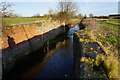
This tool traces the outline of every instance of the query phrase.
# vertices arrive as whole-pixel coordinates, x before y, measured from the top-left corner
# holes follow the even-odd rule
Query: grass
[[[118,21],[118,19],[115,20],[115,19],[109,19],[108,22],[107,21],[98,21],[101,26],[102,30],[105,30],[103,31],[104,33],[101,33],[101,35],[96,36],[98,40],[99,39],[101,42],[107,42],[113,45],[117,45],[120,42],[120,38],[118,36],[120,33],[117,32],[120,31],[120,29],[117,27],[120,26],[119,24],[111,23],[110,22],[115,22],[115,21],[117,22]],[[117,48],[118,46],[116,46]],[[111,21],[109,22],[109,21]]]
[[[111,23],[104,21],[99,21],[100,25],[105,27],[113,29],[117,31],[119,30],[118,27],[119,26],[120,26],[119,24]]]
[[[102,38],[101,36],[97,36],[98,39],[105,42],[105,41],[109,41],[109,42],[114,44],[115,42],[116,44],[120,42],[117,41],[120,41],[120,38],[114,36],[110,36],[107,38]]]
[[[91,23],[88,24],[88,27],[86,27],[87,32],[90,37],[99,43],[106,53],[106,57],[105,55],[98,55],[94,61],[95,64],[93,65],[99,65],[101,61],[102,62],[103,62],[107,73],[109,78],[119,78],[118,75],[119,73],[120,75],[120,72],[118,70],[118,61],[119,63],[118,56],[118,49],[120,41],[120,38],[117,36],[119,35],[118,31],[120,31],[118,27],[119,26],[120,26],[119,24],[117,24],[119,19],[108,19],[108,21],[99,21],[95,23],[93,23],[95,22],[91,20]]]
[[[117,52],[117,48],[119,45],[118,44],[120,40],[119,36],[118,38],[119,32],[118,34],[119,29],[118,26],[120,26],[120,25],[115,23],[118,23],[118,19],[110,19],[107,21],[99,21],[99,23],[101,26],[101,27],[104,31],[104,33],[100,34],[103,36],[98,35],[100,36],[96,36],[99,41],[103,43],[101,44],[107,43],[111,45],[111,46],[108,51],[112,52],[107,55],[109,56],[102,56],[104,57],[104,61],[103,59],[105,67],[107,71],[109,78],[118,78],[118,58],[116,57],[118,57],[115,52],[115,49]],[[109,47],[109,45],[105,46],[103,47]]]
[[[96,38],[103,42],[107,41],[108,42],[112,44],[112,45],[117,44],[120,42],[120,38],[118,36],[120,33],[118,33],[120,30],[118,27],[120,26],[119,24],[112,23],[112,22],[117,21],[118,21],[118,19],[114,20],[116,19],[108,19],[108,21],[98,21],[98,22],[100,25],[101,26],[101,30],[104,30],[102,31],[101,31],[100,35],[96,36]],[[100,31],[99,30],[99,32],[100,32]]]
[[[82,62],[85,62],[93,67],[96,66],[104,66],[105,72],[106,70],[106,76],[107,74],[108,78],[118,78],[118,58],[117,58],[112,54],[111,54],[108,56],[107,56],[100,54],[101,55],[96,55],[98,56],[94,59],[86,58],[87,57],[83,57],[79,60]]]
[[[109,22],[119,23],[118,22],[119,19],[108,19],[108,23]]]
[[[26,23],[35,21],[46,20],[45,18],[3,18],[3,19],[6,23],[15,24]]]

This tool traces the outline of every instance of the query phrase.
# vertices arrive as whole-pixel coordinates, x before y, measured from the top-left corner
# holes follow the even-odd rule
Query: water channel
[[[79,30],[79,26],[77,25],[75,26],[68,31],[67,35],[64,35],[64,38],[58,39],[58,42],[54,45],[56,46],[44,54],[43,53],[42,58],[38,56],[41,56],[38,52],[35,56],[35,54],[29,57],[33,57],[31,58],[25,62],[19,64],[18,68],[14,69],[13,70],[9,76],[8,78],[10,77],[14,78],[18,80],[18,78],[21,79],[28,79],[33,80],[43,78],[41,79],[46,78],[71,78],[73,73],[73,35],[75,31]]]

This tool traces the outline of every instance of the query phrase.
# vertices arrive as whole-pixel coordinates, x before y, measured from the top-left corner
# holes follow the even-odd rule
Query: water
[[[77,25],[75,26],[68,31],[68,37],[73,37],[74,32],[75,32],[79,30],[79,26]]]
[[[45,64],[42,65],[44,65],[43,69],[34,76],[33,79],[44,78],[66,78],[64,77],[69,78],[71,75],[72,71],[73,57],[73,53],[72,42],[69,38],[68,40],[64,40],[63,42],[59,42],[56,46],[59,46],[57,47],[53,50],[47,53],[47,59],[45,56],[44,60]],[[54,54],[55,52],[55,55],[51,56],[51,54]]]
[[[73,58],[73,35],[75,31],[79,30],[79,26],[74,26],[76,27],[72,28],[68,31],[68,35],[69,39],[67,39],[62,42],[58,42],[56,45],[55,49],[52,50],[48,52],[46,56],[44,57],[43,61],[34,66],[24,74],[23,78],[27,77],[31,78],[30,77],[34,80],[34,79],[45,78],[70,78],[72,75]],[[32,75],[29,74],[32,73]],[[31,70],[32,68],[33,70]],[[34,70],[34,72],[32,71]]]
[[[44,55],[43,59],[39,61],[39,57],[40,58],[42,58],[38,56],[34,58],[36,58],[37,61],[38,59],[37,63],[34,62],[34,65],[30,66],[30,67],[25,69],[26,70],[22,72],[22,69],[23,68],[24,68],[24,66],[22,63],[21,65],[23,65],[23,67],[22,67],[20,68],[21,70],[17,69],[16,70],[15,72],[14,70],[14,75],[12,76],[16,76],[15,75],[17,76],[17,71],[19,73],[21,71],[22,76],[19,76],[23,78],[21,79],[30,79],[35,80],[33,79],[48,78],[71,78],[72,74],[73,64],[73,35],[75,31],[79,30],[79,26],[77,24],[75,27],[70,29],[68,32],[68,38],[63,40],[62,42],[58,42],[55,47],[55,48],[51,50]],[[29,63],[30,63],[30,61],[26,62]],[[35,60],[33,59],[32,59],[33,61],[32,62]]]

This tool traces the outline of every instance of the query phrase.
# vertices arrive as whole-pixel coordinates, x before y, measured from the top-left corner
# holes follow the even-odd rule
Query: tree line
[[[88,18],[85,14],[84,16],[80,13],[78,12],[80,12],[78,4],[72,0],[61,0],[58,2],[57,9],[56,10],[50,9],[49,10],[48,14],[46,14],[42,16],[38,13],[33,15],[34,16],[28,17],[24,17],[27,18],[32,18],[30,17],[35,18],[46,18],[52,20],[59,20],[61,22],[65,22],[66,24],[70,23],[71,19],[78,18],[76,19]],[[1,2],[0,5],[0,10],[2,14],[2,17],[6,18],[5,17],[9,18],[13,17],[17,18],[15,17],[22,17],[20,15],[16,14],[13,13],[14,10],[11,9],[12,6],[14,6],[16,5],[11,3],[4,1],[6,2]],[[89,18],[108,18],[108,16],[94,16],[93,14],[89,14]]]

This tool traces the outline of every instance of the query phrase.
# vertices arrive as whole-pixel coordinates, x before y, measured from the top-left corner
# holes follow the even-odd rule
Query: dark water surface
[[[57,43],[55,49],[52,50],[48,52],[46,56],[44,57],[43,62],[41,62],[36,65],[29,70],[24,74],[23,78],[28,77],[34,80],[34,79],[45,78],[71,78],[72,74],[73,58],[73,35],[75,31],[79,30],[79,26],[74,26],[76,27],[72,28],[68,31],[68,35],[66,35],[70,38],[68,39],[63,40],[65,41],[59,42]],[[32,68],[34,71],[34,72],[31,70]],[[29,75],[32,73],[34,75]],[[42,65],[42,67],[38,67],[40,66]]]
[[[23,79],[28,79],[33,80],[43,78],[41,79],[46,78],[71,78],[72,74],[73,60],[73,35],[75,31],[79,30],[79,26],[77,24],[75,27],[70,29],[68,32],[67,39],[63,39],[63,40],[57,43],[56,44],[55,48],[50,50],[49,52],[45,53],[43,57],[42,58],[41,60],[38,54],[37,57],[31,58],[31,59],[27,61],[28,62],[20,65],[22,65],[21,69],[19,66],[18,70],[16,67],[15,71],[13,68],[13,76],[11,77],[21,77]],[[31,66],[27,65],[26,64],[29,63],[30,65]],[[28,67],[23,67],[26,66]],[[35,61],[36,59],[36,63]],[[20,76],[19,74],[20,72]],[[35,65],[32,65],[33,64]],[[12,72],[11,73],[12,75]]]
[[[56,48],[53,50],[49,51],[45,57],[44,58],[43,62],[38,64],[31,68],[33,69],[33,67],[35,71],[36,69],[36,71],[35,75],[30,75],[32,78],[32,79],[47,78],[63,78],[67,77],[66,78],[70,77],[72,72],[73,56],[72,40],[70,39],[66,39],[68,40],[65,40],[62,42],[57,43]],[[31,70],[29,71],[26,73],[25,72],[25,77],[27,77],[27,74],[29,76],[29,73],[34,73],[32,72],[31,71]],[[35,68],[40,65],[44,66],[43,67]]]

